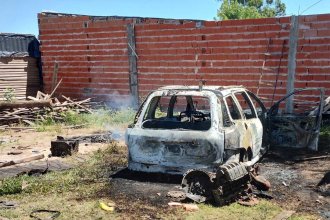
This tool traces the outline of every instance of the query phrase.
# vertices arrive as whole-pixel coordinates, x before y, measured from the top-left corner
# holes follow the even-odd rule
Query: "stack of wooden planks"
[[[68,111],[74,111],[78,113],[92,113],[91,108],[91,98],[79,101],[72,100],[71,98],[62,95],[63,101],[59,101],[59,99],[55,98],[51,98],[51,95],[45,94],[39,91],[38,92],[36,97],[27,96],[29,100],[25,101],[18,101],[10,102],[0,101],[0,128],[4,128],[10,125],[22,123],[27,124],[32,126],[41,121],[49,120],[50,119],[56,121],[62,121],[64,113]]]

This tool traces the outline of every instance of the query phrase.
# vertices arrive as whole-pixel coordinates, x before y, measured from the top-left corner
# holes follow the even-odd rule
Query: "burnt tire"
[[[196,202],[203,202],[211,199],[212,197],[212,192],[213,184],[211,180],[211,178],[208,174],[208,173],[201,170],[191,170],[186,173],[183,178],[181,185],[183,189],[187,194],[187,197],[191,199]],[[196,195],[194,196],[188,196],[190,195]]]

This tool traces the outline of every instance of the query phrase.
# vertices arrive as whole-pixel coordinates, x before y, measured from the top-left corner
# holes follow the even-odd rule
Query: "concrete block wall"
[[[260,96],[265,98],[266,105],[270,105],[273,94],[276,101],[285,94],[286,88],[290,24],[290,17],[220,21],[203,21],[147,18],[103,17],[42,13],[38,16],[39,24],[45,92],[50,92],[52,75],[55,61],[59,64],[58,78],[63,78],[63,82],[59,88],[57,93],[79,98],[92,97],[110,101],[114,98],[129,99],[130,90],[129,85],[129,70],[127,36],[126,26],[130,23],[134,23],[135,30],[139,95],[144,96],[151,90],[164,85],[197,85],[200,79],[206,80],[206,85],[243,85],[252,91],[256,92],[260,75],[262,71],[264,84],[260,85]],[[321,87],[330,88],[330,14],[299,16],[299,35],[297,52],[295,88],[309,87]],[[260,68],[266,58],[265,69]],[[330,95],[329,89],[325,94]],[[271,55],[265,57],[266,52]]]

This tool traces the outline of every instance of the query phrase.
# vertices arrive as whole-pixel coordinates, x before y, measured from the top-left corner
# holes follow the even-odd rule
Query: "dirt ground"
[[[318,187],[317,186],[326,173],[330,171],[330,158],[320,159],[316,160],[295,162],[294,160],[297,156],[297,152],[290,150],[285,151],[272,151],[260,162],[261,174],[267,178],[272,183],[272,188],[269,193],[275,198],[273,200],[283,208],[295,211],[299,213],[311,213],[322,217],[326,219],[330,217],[330,185]],[[329,155],[329,151],[322,151],[317,153],[299,152],[305,158],[317,156]]]
[[[316,186],[322,178],[326,172],[330,172],[330,158],[306,161],[297,161],[297,159],[326,155],[330,155],[330,141],[325,141],[320,151],[315,153],[295,150],[272,150],[259,162],[260,172],[271,182],[272,186],[271,190],[267,193],[273,199],[265,199],[272,203],[278,205],[284,210],[292,210],[299,214],[310,214],[321,219],[330,219],[330,188]],[[109,199],[116,202],[116,212],[120,218],[155,219],[164,218],[173,219],[182,218],[177,209],[169,208],[167,203],[174,200],[166,196],[169,191],[179,190],[181,178],[180,176],[154,175],[137,173],[133,174],[126,169],[117,167],[113,169],[118,173],[110,177],[108,190],[99,193],[100,197]],[[73,129],[69,130],[64,130],[60,133],[56,132],[35,132],[31,131],[17,132],[7,132],[0,137],[4,142],[0,146],[0,159],[18,157],[20,155],[7,155],[7,153],[13,150],[19,150],[23,151],[23,155],[29,155],[35,152],[40,152],[44,153],[46,157],[49,153],[50,141],[56,138],[56,135],[71,136],[104,132],[99,130],[91,129]],[[82,144],[78,156],[88,155],[95,150],[105,148],[106,144]],[[127,149],[123,142],[123,130],[119,130],[114,137],[122,148]],[[127,151],[123,150],[118,158],[126,156]]]
[[[299,214],[310,214],[325,219],[330,219],[330,185],[321,187],[317,187],[317,185],[323,177],[325,173],[330,171],[330,158],[309,161],[295,162],[293,160],[297,155],[296,151],[289,150],[283,151],[272,151],[257,164],[260,168],[260,173],[264,176],[271,182],[272,186],[271,190],[265,193],[273,198],[269,200],[285,210],[292,210]],[[167,176],[160,178],[157,176],[149,177],[145,175],[134,175],[127,173],[128,171],[124,170],[123,174],[110,180],[111,185],[110,196],[123,204],[126,204],[133,200],[137,199],[154,205],[160,208],[165,207],[168,202],[174,200],[166,196],[167,192],[180,189],[180,179],[182,178],[175,176],[171,178]],[[329,154],[329,152],[323,151],[318,153],[304,152],[299,153],[305,157],[309,157]],[[130,212],[130,206],[123,205],[121,208],[123,212]],[[151,218],[155,218],[153,210],[149,210],[152,212],[146,212]]]
[[[78,154],[71,157],[62,158],[58,157],[50,157],[51,153],[50,148],[52,140],[56,140],[57,136],[61,136],[65,138],[74,137],[82,135],[105,134],[109,133],[114,140],[118,140],[123,146],[123,137],[126,130],[122,127],[114,127],[110,132],[110,130],[91,128],[69,129],[62,128],[59,130],[54,129],[53,131],[47,132],[38,132],[24,129],[20,131],[10,130],[0,134],[0,162],[10,161],[37,155],[43,154],[44,158],[40,160],[28,163],[24,163],[13,166],[0,168],[0,179],[6,177],[14,176],[22,171],[26,171],[32,168],[42,168],[49,165],[51,170],[55,171],[60,170],[64,170],[72,167],[87,159],[90,154],[100,149],[105,149],[108,145],[108,143],[85,143],[83,142],[79,144],[79,150]],[[19,154],[14,154],[15,152],[19,152]]]

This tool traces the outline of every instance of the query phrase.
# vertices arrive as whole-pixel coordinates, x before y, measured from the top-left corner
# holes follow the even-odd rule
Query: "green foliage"
[[[255,18],[262,18],[269,17],[284,16],[286,8],[285,4],[280,1],[282,0],[266,0],[265,2],[262,0],[223,0],[221,6],[218,10],[217,15],[220,20],[242,19]]]
[[[325,125],[327,126],[322,126],[320,130],[320,135],[323,136],[329,136],[330,138],[330,125]]]
[[[13,102],[15,99],[15,89],[11,88],[7,88],[2,92],[4,93],[3,96],[5,100],[9,102]]]
[[[0,183],[0,196],[5,195],[20,193],[22,190],[22,179],[20,178],[6,178],[8,179],[3,179]]]

